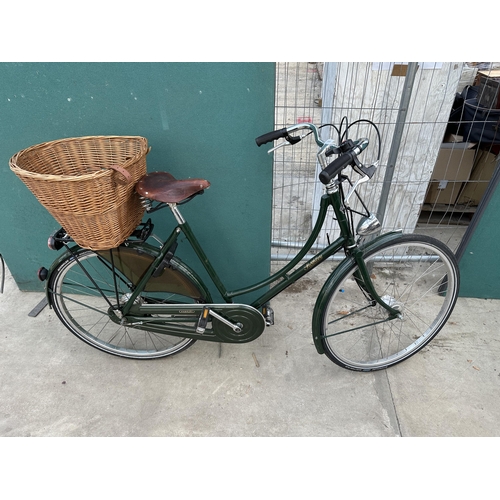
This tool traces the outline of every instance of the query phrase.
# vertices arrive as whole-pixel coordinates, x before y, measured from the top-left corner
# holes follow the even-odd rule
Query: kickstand
[[[4,289],[5,275],[5,264],[2,256],[0,253],[0,264],[1,268],[0,285],[0,293],[3,293]]]
[[[41,311],[48,305],[48,302],[46,297],[44,297],[44,299],[27,315],[30,317],[34,317],[38,316]]]

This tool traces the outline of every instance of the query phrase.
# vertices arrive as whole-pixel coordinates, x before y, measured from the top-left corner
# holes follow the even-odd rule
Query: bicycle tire
[[[384,302],[401,312],[397,319],[388,320],[387,310],[372,300],[359,284],[358,266],[353,262],[337,276],[333,274],[323,287],[330,290],[325,300],[326,307],[321,312],[321,336],[323,349],[328,358],[343,368],[359,371],[372,371],[388,368],[416,354],[436,336],[445,324],[453,310],[458,296],[460,277],[456,258],[446,245],[436,239],[422,235],[402,235],[396,239],[376,245],[368,250],[364,257],[369,269],[375,289]]]
[[[108,263],[92,250],[80,249],[74,255],[70,254],[52,272],[48,286],[52,306],[61,322],[77,337],[93,347],[110,354],[126,358],[139,359],[155,359],[178,354],[194,344],[197,340],[136,329],[113,321],[110,315],[110,302],[115,308],[117,300],[112,270]],[[206,301],[206,294],[186,274],[175,260],[171,260],[171,267],[177,272],[183,274],[198,291],[189,297],[168,291],[143,292],[137,300],[151,303],[198,303]],[[129,279],[115,269],[118,292],[118,300],[125,301],[133,289]],[[95,282],[88,278],[90,274]],[[106,294],[107,300],[101,294]]]

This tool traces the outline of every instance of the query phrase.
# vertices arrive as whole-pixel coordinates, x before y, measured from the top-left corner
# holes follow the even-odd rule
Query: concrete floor
[[[68,332],[48,306],[35,318],[27,316],[43,297],[42,293],[21,293],[8,273],[4,293],[0,298],[1,335],[0,350],[0,436],[484,436],[500,436],[500,301],[460,298],[449,323],[431,344],[412,358],[386,371],[364,374],[344,370],[317,353],[312,342],[310,326],[315,293],[299,294],[301,287],[296,287],[272,301],[277,321],[255,342],[242,345],[199,343],[179,355],[155,361],[125,360],[105,354],[86,345]]]

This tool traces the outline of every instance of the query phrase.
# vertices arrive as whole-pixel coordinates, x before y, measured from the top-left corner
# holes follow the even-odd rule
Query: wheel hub
[[[383,302],[393,309],[399,311],[398,319],[404,319],[403,310],[403,304],[395,299],[395,298],[389,295],[385,295],[381,297],[381,298]]]

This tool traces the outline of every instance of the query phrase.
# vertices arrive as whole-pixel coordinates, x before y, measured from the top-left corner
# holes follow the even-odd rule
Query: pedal
[[[262,307],[262,313],[264,317],[266,324],[266,326],[270,326],[274,325],[274,313],[273,309],[268,305],[270,304],[267,304]]]
[[[210,310],[208,307],[204,307],[197,324],[196,333],[201,334],[203,334],[205,331],[208,323]]]

